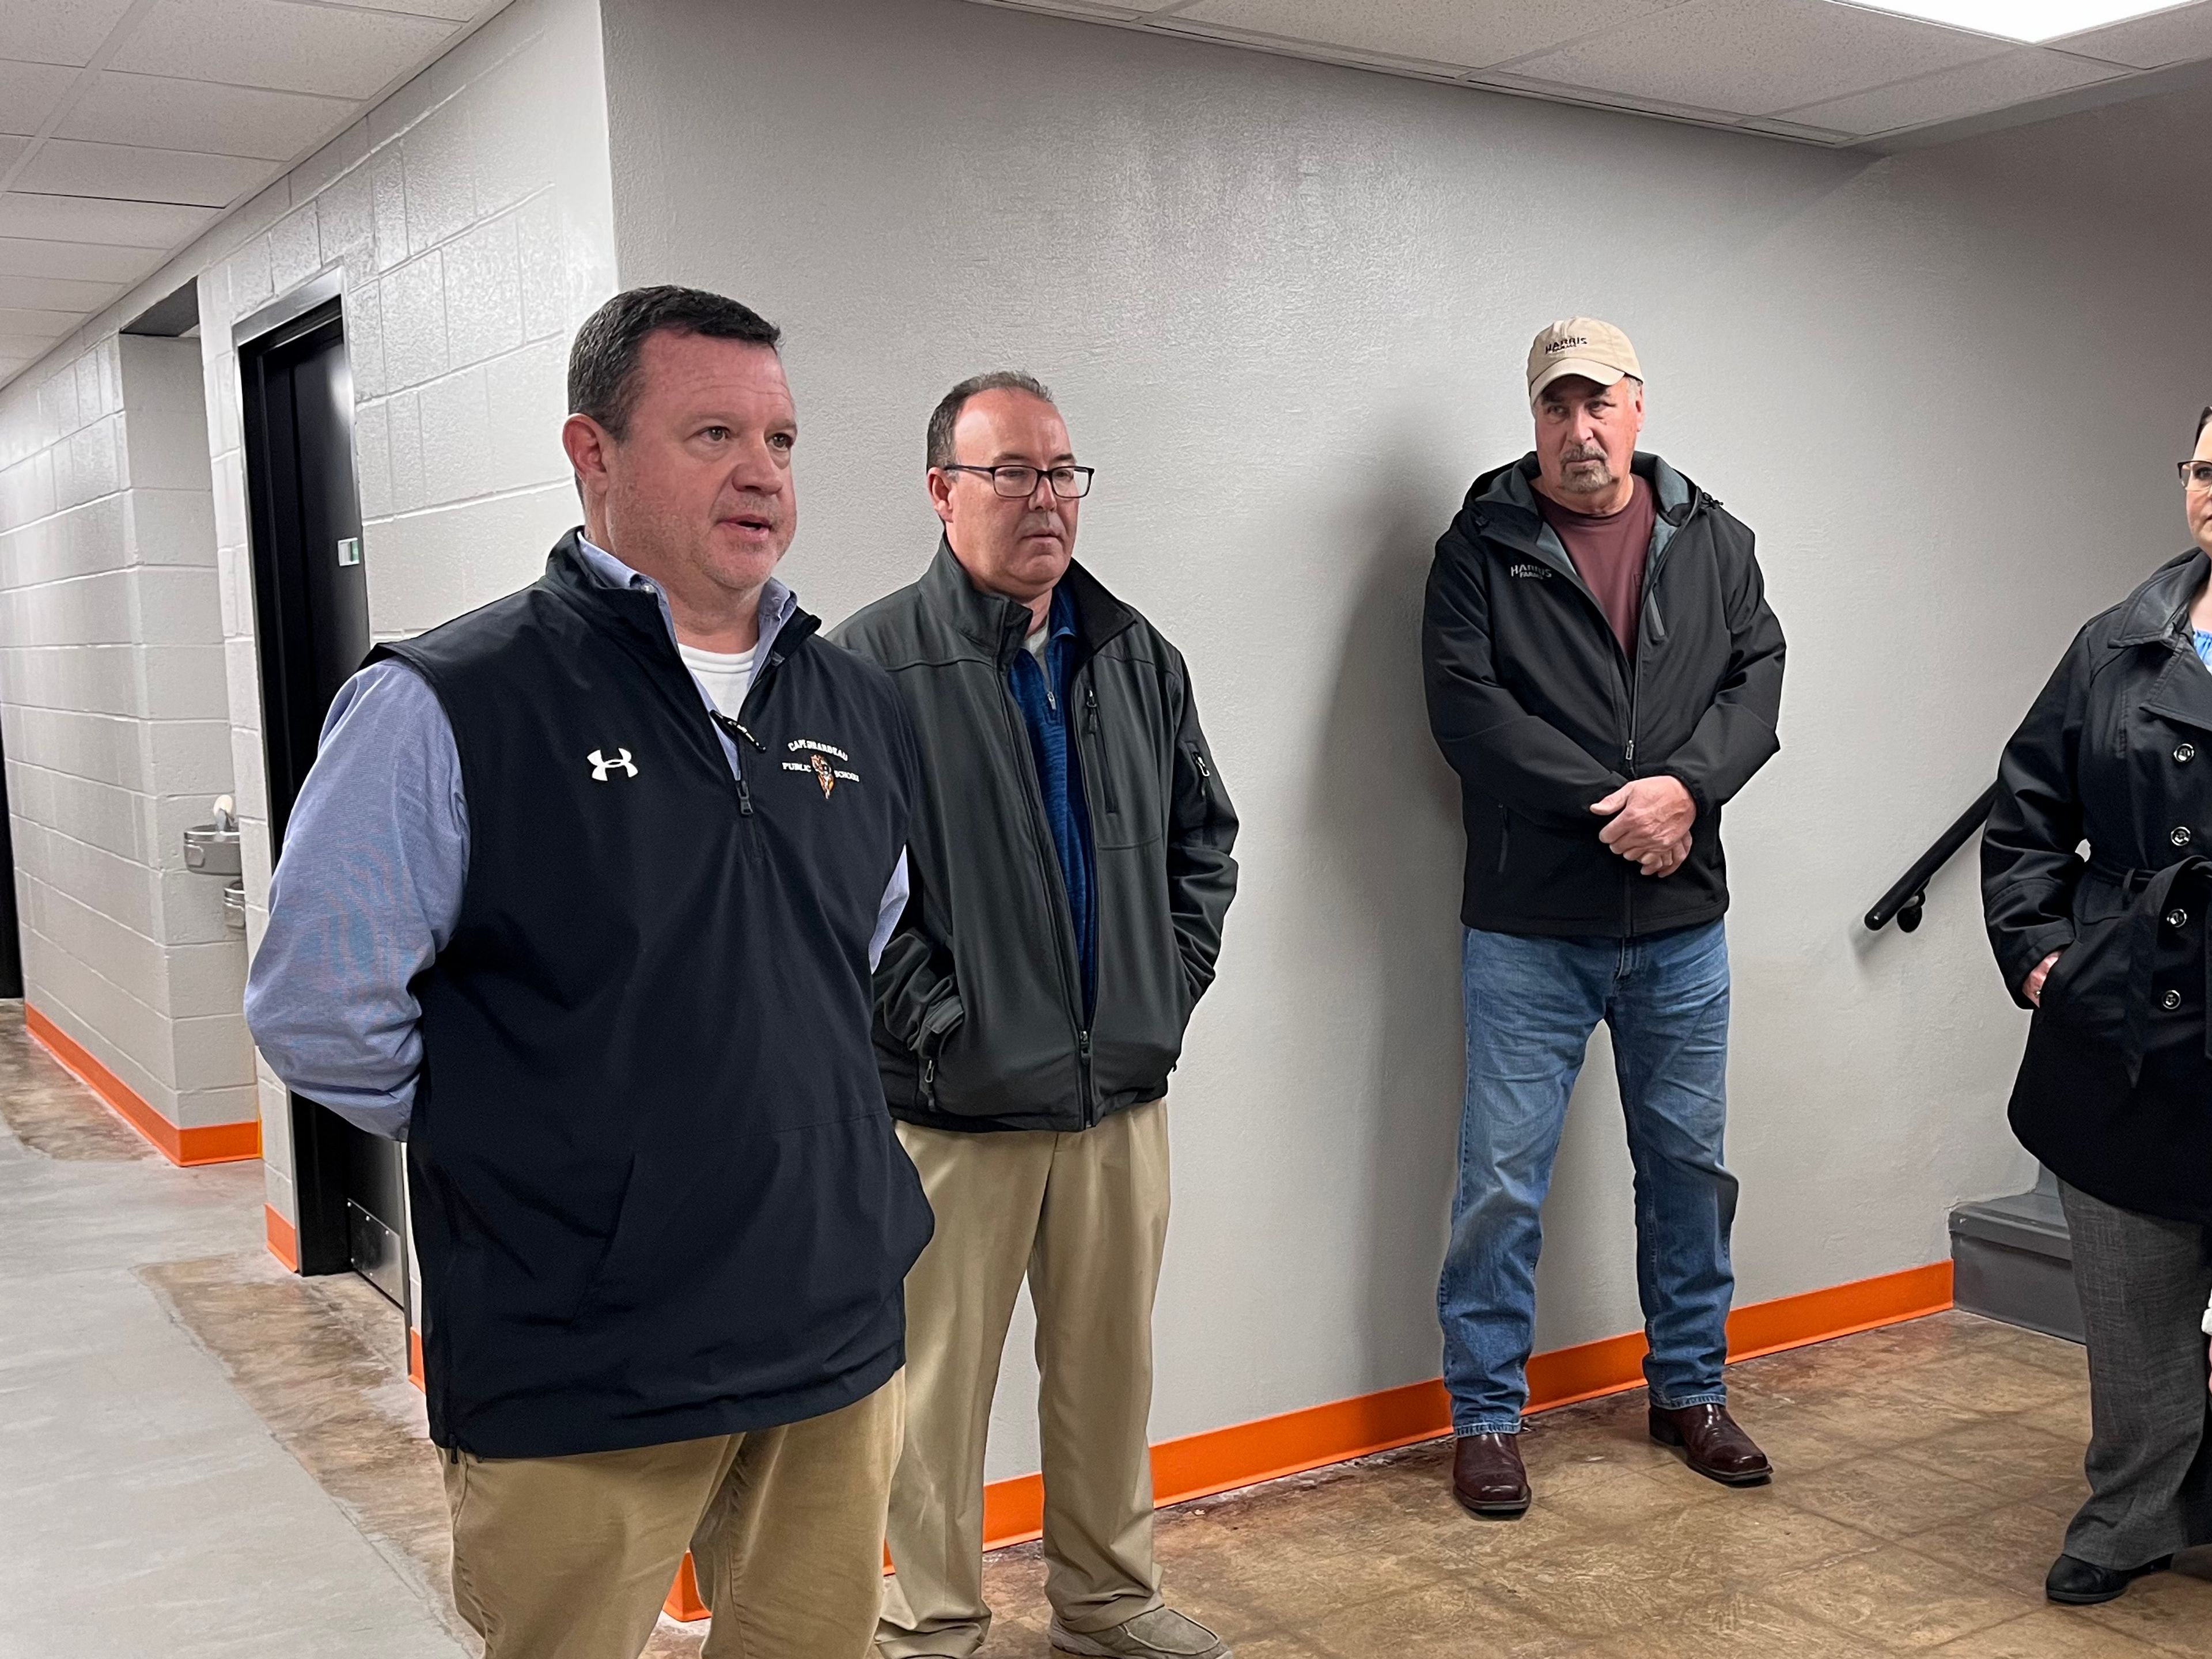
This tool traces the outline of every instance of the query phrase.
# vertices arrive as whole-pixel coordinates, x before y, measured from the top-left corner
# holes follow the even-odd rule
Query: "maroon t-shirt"
[[[1574,512],[1537,491],[1536,501],[1540,515],[1559,537],[1578,574],[1602,608],[1626,653],[1634,660],[1638,633],[1637,622],[1650,546],[1656,523],[1656,500],[1649,482],[1639,475],[1633,478],[1631,502],[1615,514],[1600,516]]]

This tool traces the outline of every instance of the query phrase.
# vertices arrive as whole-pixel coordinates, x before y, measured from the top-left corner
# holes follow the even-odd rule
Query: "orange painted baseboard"
[[[1449,1434],[1449,1401],[1441,1380],[1431,1380],[1162,1443],[1152,1449],[1156,1501],[1164,1505],[1189,1500]],[[1730,1359],[1747,1359],[1944,1310],[1952,1305],[1952,1263],[1945,1261],[1736,1309],[1729,1321]],[[1639,1332],[1533,1356],[1528,1368],[1529,1411],[1538,1413],[1641,1386],[1645,1340]],[[1041,1536],[1043,1492],[1041,1475],[1029,1474],[990,1485],[985,1493],[986,1548],[1000,1548]]]
[[[296,1273],[300,1267],[297,1234],[295,1225],[270,1206],[264,1205],[264,1224],[267,1246],[272,1255],[289,1270]]]
[[[1156,1502],[1164,1506],[1448,1435],[1451,1429],[1449,1396],[1440,1378],[1160,1443],[1152,1449]],[[1953,1306],[1953,1264],[1944,1261],[1738,1308],[1729,1322],[1730,1361],[1741,1361],[1942,1311]],[[1528,1367],[1529,1412],[1542,1412],[1642,1386],[1645,1340],[1639,1332],[1533,1356]],[[1042,1477],[1032,1474],[988,1485],[985,1492],[985,1548],[995,1550],[1042,1535]],[[688,1554],[664,1608],[672,1618],[688,1621],[708,1617]]]
[[[409,1362],[409,1380],[419,1389],[425,1389],[423,1352],[422,1338],[419,1331],[410,1328],[408,1333]]]
[[[259,1120],[215,1125],[185,1127],[174,1126],[36,1007],[25,1004],[27,1030],[63,1067],[82,1082],[174,1164],[185,1167],[258,1158],[261,1155]]]

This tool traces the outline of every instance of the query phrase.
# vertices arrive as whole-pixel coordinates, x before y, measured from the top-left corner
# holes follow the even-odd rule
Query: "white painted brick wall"
[[[284,1091],[245,1044],[240,1012],[245,954],[221,931],[220,885],[161,862],[219,789],[234,792],[241,815],[250,949],[263,928],[270,866],[234,322],[326,271],[342,272],[373,632],[380,639],[421,630],[534,579],[552,540],[578,516],[558,439],[568,335],[616,284],[611,195],[598,0],[517,0],[331,143],[246,204],[0,395],[0,730],[8,754],[23,911],[27,975],[47,1009],[147,1098],[216,1122],[260,1112],[270,1205],[295,1218]],[[186,280],[198,280],[202,319],[198,395],[156,397],[124,430],[118,326]],[[213,491],[179,484],[165,441],[198,409]]]
[[[204,403],[191,343],[106,336],[0,392],[0,727],[5,728],[27,999],[172,1122],[183,1127],[239,1121],[252,1113],[251,1051],[238,1006],[246,954],[222,925],[220,883],[183,868],[180,833],[231,787],[232,763]]]
[[[258,945],[264,923],[270,858],[236,355],[231,345],[234,322],[327,270],[339,270],[355,398],[355,449],[373,632],[380,640],[418,632],[535,579],[551,542],[579,516],[556,431],[565,410],[566,343],[575,325],[615,288],[615,261],[598,7],[593,0],[520,0],[241,211],[240,234],[225,242],[219,226],[200,275],[205,401],[210,417],[219,610],[229,695],[222,725],[244,825],[250,942]],[[285,1091],[264,1065],[257,1072],[270,1206],[295,1219]]]

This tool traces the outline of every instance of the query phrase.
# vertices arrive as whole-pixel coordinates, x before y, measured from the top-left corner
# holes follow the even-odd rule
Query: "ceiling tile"
[[[310,149],[353,117],[359,106],[353,102],[282,92],[108,71],[97,74],[56,130],[58,138],[287,161]]]
[[[165,251],[182,246],[220,216],[216,209],[138,201],[105,199],[60,194],[29,194],[18,191],[0,196],[0,236],[81,242]]]
[[[2123,76],[2127,70],[2047,51],[2025,48],[1993,58],[1788,112],[1791,119],[1863,137],[1975,115]]]
[[[8,58],[81,66],[88,62],[129,9],[132,0],[0,0],[0,39]]]
[[[1848,143],[1853,135],[1772,117],[1757,117],[1747,118],[1736,124],[1740,130],[1761,132],[1832,145]]]
[[[1683,0],[1527,0],[1513,5],[1468,4],[1466,0],[1369,0],[1364,4],[1346,4],[1344,0],[1198,0],[1176,12],[1175,16],[1292,41],[1340,47],[1407,59],[1473,68],[1496,64],[1679,4]]]
[[[161,204],[226,207],[281,172],[278,161],[53,139],[42,145],[16,182],[22,192],[100,197]]]
[[[2068,52],[2142,69],[2212,57],[2212,3],[2185,5],[2136,20],[2047,43]]]
[[[453,21],[392,11],[343,9],[271,0],[160,0],[112,63],[112,69],[253,87],[364,99],[427,59],[459,27]]]
[[[88,313],[114,300],[121,291],[120,284],[76,281],[40,276],[12,276],[0,273],[0,307],[35,308]]]
[[[363,9],[464,21],[487,15],[503,9],[509,0],[356,0]]]
[[[4,169],[13,165],[15,161],[27,146],[28,141],[23,137],[0,137],[0,169]]]
[[[79,72],[67,66],[0,60],[0,134],[34,134],[51,114]]]
[[[1824,0],[1693,0],[1569,46],[1516,62],[1512,70],[1532,78],[1741,114],[1771,113],[1877,86],[1913,74],[1997,55],[2008,48],[1993,40]]]
[[[1464,83],[1475,88],[1513,92],[1542,99],[1641,113],[1656,113],[1716,125],[1735,125],[1737,118],[1734,112],[1674,103],[1649,96],[1538,79],[1508,70],[1489,69],[1473,71]]]
[[[84,313],[0,306],[0,337],[22,340],[51,340],[71,331],[83,320]]]
[[[167,257],[167,249],[117,246],[83,241],[31,239],[0,236],[0,276],[57,277],[90,283],[129,283],[148,274]]]

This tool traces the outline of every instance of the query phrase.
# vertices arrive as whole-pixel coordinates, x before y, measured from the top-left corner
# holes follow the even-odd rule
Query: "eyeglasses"
[[[2212,491],[2212,461],[2190,460],[2178,463],[2178,471],[2186,487],[2191,489]]]
[[[1062,465],[1043,470],[1027,465],[981,466],[949,463],[938,470],[949,472],[969,472],[988,477],[1000,497],[1023,498],[1034,495],[1041,477],[1049,480],[1054,495],[1062,499],[1080,499],[1088,493],[1096,470],[1086,466]]]

